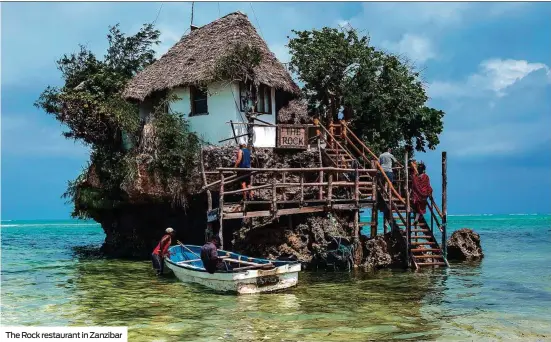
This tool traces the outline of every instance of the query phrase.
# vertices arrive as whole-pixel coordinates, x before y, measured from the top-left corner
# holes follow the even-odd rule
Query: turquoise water
[[[1,325],[84,325],[129,326],[130,341],[356,341],[398,339],[403,340],[551,340],[551,215],[506,216],[452,216],[449,220],[450,230],[469,227],[480,233],[486,258],[480,263],[453,263],[450,269],[417,272],[384,270],[373,273],[301,272],[298,287],[281,293],[249,296],[234,296],[217,294],[198,286],[181,284],[176,278],[158,279],[154,276],[149,262],[139,262],[97,259],[75,251],[78,246],[100,246],[105,236],[98,224],[74,221],[3,221],[1,231]]]

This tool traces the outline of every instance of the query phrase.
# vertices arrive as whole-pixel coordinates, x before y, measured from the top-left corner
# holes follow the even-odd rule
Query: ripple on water
[[[154,277],[149,262],[138,262],[85,258],[73,252],[85,236],[90,239],[86,244],[100,243],[104,236],[98,227],[64,226],[60,234],[50,225],[40,232],[41,242],[32,249],[20,250],[32,230],[11,228],[2,231],[2,325],[82,325],[129,326],[130,341],[298,341],[355,341],[396,339],[413,341],[424,340],[551,339],[551,272],[547,266],[551,263],[551,237],[546,232],[550,222],[534,219],[535,225],[529,229],[517,221],[510,226],[520,233],[519,238],[535,247],[521,252],[511,237],[496,230],[511,220],[497,219],[459,218],[457,225],[473,226],[472,221],[481,225],[480,232],[486,256],[482,262],[453,264],[451,269],[422,272],[396,271],[386,270],[373,273],[301,273],[298,287],[285,292],[258,296],[236,296],[219,294],[196,285],[184,285],[173,277],[159,279]]]

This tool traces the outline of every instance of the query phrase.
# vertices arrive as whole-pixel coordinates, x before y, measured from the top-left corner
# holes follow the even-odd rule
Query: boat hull
[[[212,274],[205,271],[201,261],[196,259],[199,253],[200,247],[196,246],[188,245],[186,247],[174,246],[169,250],[175,254],[169,259],[165,259],[166,268],[170,269],[180,281],[187,283],[196,283],[217,291],[226,292],[231,292],[239,294],[250,294],[270,292],[276,291],[296,286],[298,282],[298,274],[301,270],[301,264],[296,262],[287,262],[245,257],[231,252],[222,251],[218,251],[220,256],[226,255],[236,259],[253,261],[256,263],[273,263],[275,267],[270,269],[258,269],[244,270],[232,272],[216,272]]]
[[[200,272],[187,269],[167,261],[166,266],[172,270],[175,275],[180,281],[188,283],[197,283],[217,291],[226,292],[234,292],[240,294],[251,294],[277,291],[295,286],[298,282],[298,274],[301,269],[301,265],[284,265],[271,270],[252,270],[234,273],[216,273]]]

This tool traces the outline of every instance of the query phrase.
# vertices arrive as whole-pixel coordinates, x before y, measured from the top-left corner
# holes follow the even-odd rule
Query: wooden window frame
[[[197,116],[207,115],[209,114],[208,109],[208,93],[206,90],[202,91],[196,87],[195,86],[191,86],[189,87],[190,93],[190,99],[191,111],[189,115],[190,117]],[[196,106],[196,94],[199,92],[204,92],[207,111],[203,113],[197,113]]]
[[[265,107],[264,105],[265,110],[261,112],[258,109],[258,102],[257,102],[255,110],[256,113],[269,115],[273,114],[272,107],[272,88],[268,86],[261,84],[258,88],[259,93],[262,95],[262,101],[264,102],[264,96],[263,96],[266,91],[268,92],[268,104],[264,103]],[[244,82],[239,82],[239,92],[240,112],[244,112],[245,110],[241,96],[243,90],[248,90],[249,86],[243,83]],[[252,87],[253,96],[253,100],[259,95],[256,92],[256,87]]]

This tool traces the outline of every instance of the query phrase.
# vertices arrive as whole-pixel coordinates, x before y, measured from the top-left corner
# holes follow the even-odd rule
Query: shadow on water
[[[76,325],[118,325],[129,326],[129,336],[131,341],[211,341],[217,339],[228,341],[256,341],[265,339],[282,341],[350,341],[381,340],[395,338],[406,340],[433,339],[437,337],[438,323],[425,318],[422,309],[425,302],[442,300],[438,292],[445,289],[444,273],[439,271],[418,273],[407,271],[381,271],[369,274],[361,272],[305,272],[301,273],[298,287],[282,292],[270,294],[237,296],[219,294],[201,286],[180,283],[175,277],[155,278],[150,263],[100,259],[96,260],[82,260],[76,265],[74,283],[72,289],[72,309],[65,312],[67,320]]]

